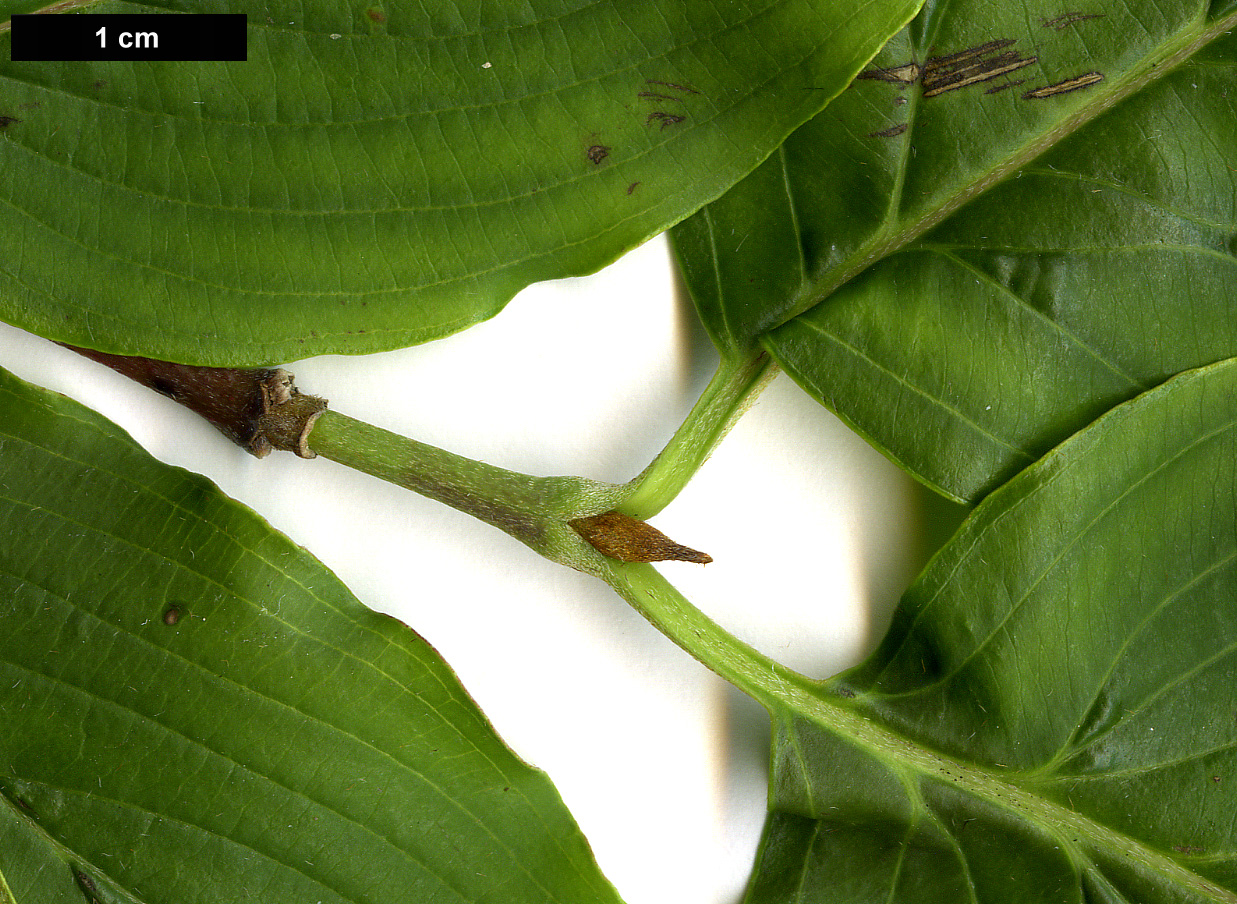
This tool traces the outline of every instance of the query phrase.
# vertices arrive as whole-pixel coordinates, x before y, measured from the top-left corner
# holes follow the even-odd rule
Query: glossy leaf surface
[[[0,870],[20,904],[65,900],[47,889],[117,887],[103,899],[180,904],[416,901],[617,902],[550,781],[506,749],[433,649],[401,624],[361,606],[323,566],[205,480],[153,460],[118,428],[77,404],[4,375],[0,388],[0,675]]]
[[[954,498],[974,501],[1112,406],[1180,372],[1237,354],[1237,42],[1233,6],[1143,0],[1070,11],[1044,3],[994,7],[976,2],[931,2],[842,96],[796,133],[760,170],[674,232],[694,296],[716,344],[731,355],[761,341],[796,380],[923,481]]]
[[[444,0],[412,5],[348,0],[291,0],[248,10],[247,63],[11,63],[9,32],[0,33],[0,232],[0,317],[50,338],[108,351],[200,364],[263,364],[334,352],[363,353],[418,343],[459,330],[496,313],[514,293],[533,281],[590,272],[683,218],[739,180],[841,89],[918,7],[916,0],[872,0],[834,4],[787,0],[758,5],[692,0],[604,3],[546,0],[517,4]],[[108,2],[89,6],[91,12],[221,11],[226,4],[172,0],[148,6]]]
[[[1237,900],[1237,696],[1237,360],[1184,374],[1107,414],[985,499],[904,597],[888,636],[868,662],[821,685],[797,705],[775,709],[773,809],[748,904],[799,901],[902,904],[1124,902],[1147,904]]]

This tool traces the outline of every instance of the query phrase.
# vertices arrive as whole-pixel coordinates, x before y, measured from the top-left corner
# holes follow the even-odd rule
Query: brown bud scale
[[[605,556],[627,562],[683,561],[704,564],[710,563],[712,559],[709,555],[677,543],[647,523],[615,511],[572,520],[568,524],[586,541]]]

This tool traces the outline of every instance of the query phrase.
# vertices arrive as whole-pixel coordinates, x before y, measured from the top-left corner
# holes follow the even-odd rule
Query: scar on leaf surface
[[[1016,42],[1014,38],[1001,38],[948,54],[931,57],[921,65],[913,61],[894,67],[869,69],[860,73],[859,79],[883,81],[903,87],[922,82],[924,98],[929,98],[1008,75],[1038,61],[1037,56],[1023,56],[1019,51],[1011,49]]]
[[[1042,99],[1078,90],[1096,84],[1104,80],[1104,75],[1099,72],[1093,71],[1050,85],[1034,89],[1023,94],[1023,99]]]
[[[650,79],[646,79],[646,84],[659,86],[676,91],[696,95],[701,94],[698,90],[688,85],[679,84],[658,80]]]
[[[908,123],[902,123],[892,127],[869,133],[867,137],[895,137],[904,133],[908,127]]]
[[[656,111],[649,114],[646,120],[646,125],[656,122],[660,122],[662,129],[675,125],[681,122],[686,118],[684,115],[676,114],[660,111]]]
[[[1086,13],[1078,11],[1063,14],[1052,19],[1042,20],[1042,27],[1047,28],[1051,28],[1059,31],[1067,27],[1076,23],[1093,19],[1103,18],[1106,14],[1098,13]]]
[[[593,145],[586,150],[586,155],[593,164],[599,164],[609,156],[610,150],[609,146],[597,145]]]
[[[100,904],[97,887],[91,877],[75,866],[72,870],[76,882],[83,893],[88,904]]]

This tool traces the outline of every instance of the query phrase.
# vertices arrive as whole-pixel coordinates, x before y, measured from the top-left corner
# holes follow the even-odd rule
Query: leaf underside
[[[1237,39],[1233,6],[1148,0],[1067,10],[1048,4],[990,6],[970,1],[929,3],[837,100],[797,132],[754,175],[675,230],[675,243],[706,326],[724,354],[738,354],[759,341],[800,384],[922,481],[954,499],[975,501],[1106,410],[1177,373],[1237,355]]]
[[[549,780],[506,749],[433,649],[403,625],[361,606],[321,564],[203,479],[155,462],[118,428],[77,404],[0,374],[0,620],[0,871],[18,904],[80,903],[91,887],[105,900],[190,904],[397,901],[618,902]]]
[[[775,711],[772,811],[747,904],[794,901],[904,904],[1038,902],[1045,904],[1150,904],[1237,900],[1237,567],[1237,359],[1179,376],[1102,417],[985,499],[904,597],[887,638],[866,663],[819,686],[813,706]]]
[[[288,0],[248,11],[248,62],[8,63],[9,32],[0,36],[0,317],[39,334],[80,346],[196,364],[245,365],[276,363],[321,353],[364,353],[408,345],[458,331],[496,313],[515,292],[534,281],[590,272],[680,220],[739,180],[839,91],[919,6],[914,0],[832,4],[787,0],[755,5],[678,0],[625,3],[541,0],[517,4],[442,0],[410,5],[361,0]],[[97,2],[90,12],[221,12],[225,3],[170,0],[152,4]]]

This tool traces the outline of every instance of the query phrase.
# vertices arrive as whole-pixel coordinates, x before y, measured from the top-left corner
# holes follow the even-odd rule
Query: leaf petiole
[[[714,376],[685,420],[660,454],[643,472],[626,485],[626,496],[616,510],[642,520],[657,514],[675,498],[772,378],[779,369],[762,349],[746,357],[724,358]]]

